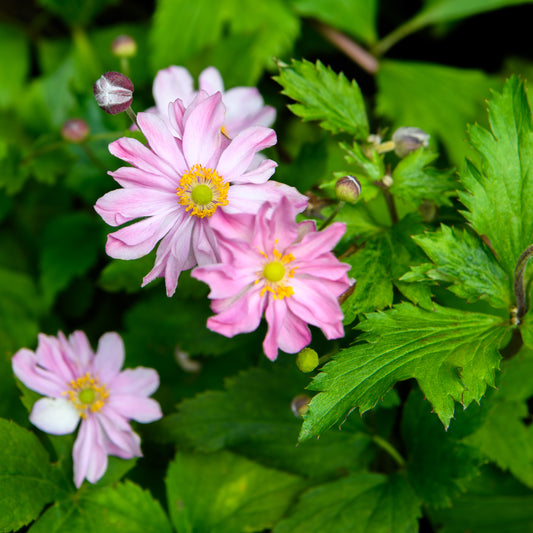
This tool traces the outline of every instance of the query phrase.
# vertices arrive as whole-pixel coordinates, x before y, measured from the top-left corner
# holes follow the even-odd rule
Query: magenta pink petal
[[[221,173],[225,180],[229,182],[239,182],[241,176],[249,167],[256,153],[268,147],[273,146],[276,142],[276,135],[274,130],[260,126],[248,128],[235,137],[221,155],[217,168],[218,172]]]
[[[222,264],[218,264],[208,268],[197,267],[191,273],[191,277],[202,281],[212,287],[208,297],[215,299],[221,299],[232,298],[238,295],[244,289],[255,281],[255,275],[245,277],[231,265]]]
[[[178,66],[171,66],[158,72],[154,80],[153,89],[153,94],[159,113],[166,115],[168,104],[179,98],[189,103],[194,93],[194,80],[186,68]]]
[[[309,259],[310,261],[322,254],[325,251],[329,251],[335,246],[345,233],[346,227],[344,223],[335,222],[319,232],[313,233],[309,233],[303,237],[302,241],[296,245],[294,247],[298,254]]]
[[[185,123],[183,138],[183,150],[186,161],[190,167],[196,164],[207,166],[211,160],[217,153],[220,148],[221,129],[224,121],[224,107],[221,101],[221,93],[216,93],[203,101],[193,108]]]
[[[103,475],[107,467],[107,455],[104,447],[102,431],[95,417],[89,417],[82,421],[78,435],[73,448],[74,474],[75,487],[79,488],[85,478],[92,483],[97,482]]]
[[[272,315],[269,314],[269,309],[265,312],[265,317],[269,325],[278,320],[278,325],[276,341],[279,349],[287,353],[297,353],[311,342],[311,334],[305,321],[300,317],[290,312],[287,306],[279,301],[274,301],[268,308],[272,307]],[[283,319],[279,319],[282,315]]]

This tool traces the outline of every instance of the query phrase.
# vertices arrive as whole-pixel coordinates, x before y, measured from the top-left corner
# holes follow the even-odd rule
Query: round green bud
[[[313,371],[317,367],[319,363],[319,359],[318,355],[316,351],[308,347],[306,347],[298,353],[296,360],[296,364],[300,370],[305,373]]]
[[[134,57],[137,53],[137,43],[131,36],[127,35],[120,35],[114,39],[111,46],[112,53],[116,56],[120,58],[129,58]]]
[[[336,182],[335,187],[335,193],[338,200],[353,204],[357,201],[360,195],[361,191],[361,185],[357,178],[350,175],[348,175],[341,178]]]

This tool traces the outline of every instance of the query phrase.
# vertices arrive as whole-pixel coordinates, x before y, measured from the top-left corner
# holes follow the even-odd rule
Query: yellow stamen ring
[[[85,375],[70,382],[70,389],[61,394],[68,396],[69,400],[72,402],[82,418],[86,418],[88,412],[99,412],[105,404],[109,394],[105,384],[101,385],[97,377],[93,377],[88,371]]]
[[[294,277],[295,270],[299,267],[289,268],[285,267],[295,259],[291,253],[283,255],[275,248],[272,254],[273,257],[269,258],[264,252],[259,252],[269,261],[265,263],[262,271],[258,273],[258,278],[255,283],[263,282],[264,285],[260,293],[261,298],[267,292],[271,293],[274,299],[282,299],[293,295],[294,291],[290,284],[289,278]]]
[[[176,191],[180,204],[185,206],[191,216],[196,216],[200,218],[209,217],[214,213],[219,206],[223,206],[228,204],[227,198],[229,187],[229,183],[224,182],[222,177],[216,170],[204,167],[198,164],[192,166],[192,168],[182,176]]]

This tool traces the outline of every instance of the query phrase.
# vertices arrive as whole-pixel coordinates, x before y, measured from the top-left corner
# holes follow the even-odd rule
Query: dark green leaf
[[[366,140],[368,133],[368,120],[361,92],[355,80],[349,81],[343,73],[337,74],[319,61],[314,64],[305,60],[301,61],[293,60],[290,65],[280,64],[280,75],[274,78],[283,88],[283,93],[299,103],[288,105],[292,112],[306,121],[318,120],[323,128],[334,133],[343,132],[349,133],[358,139]]]
[[[79,0],[75,2],[68,0],[39,0],[39,4],[62,19],[68,26],[85,26],[100,12],[108,6],[118,2],[118,0]]]
[[[482,160],[480,167],[469,164],[461,175],[461,180],[467,191],[460,193],[460,197],[467,210],[464,214],[479,235],[487,238],[500,263],[511,277],[519,256],[533,242],[533,212],[527,199],[533,197],[533,120],[523,83],[513,76],[506,83],[502,93],[494,93],[488,104],[488,108],[491,132],[477,125],[469,127],[469,134],[473,146],[481,156]]]
[[[47,453],[34,434],[4,419],[0,419],[0,432],[2,436],[2,445],[0,449],[0,528],[4,531],[17,530],[26,524],[37,518],[43,507],[61,494]]]
[[[0,57],[2,57],[0,64],[0,79],[2,82],[0,85],[0,108],[5,108],[11,105],[21,92],[24,82],[29,70],[29,49],[28,42],[24,33],[15,26],[1,23],[0,26]]]
[[[206,455],[191,455],[179,453],[170,465],[166,480],[168,504],[170,515],[175,528],[181,533],[190,533],[203,531],[213,533],[234,533],[256,531],[271,528],[285,512],[297,493],[304,487],[304,483],[296,476],[266,468],[241,457],[225,452]]]
[[[350,476],[340,480],[313,488],[302,497],[289,516],[274,529],[274,533],[362,533],[412,533],[418,530],[418,519],[421,515],[418,500],[412,489],[403,477],[395,474],[389,477],[379,474],[361,474]]]
[[[455,410],[455,401],[460,401],[465,408],[473,401],[479,401],[485,392],[487,384],[494,385],[494,375],[500,360],[498,348],[508,329],[498,317],[443,308],[436,305],[433,312],[402,303],[389,311],[369,314],[358,326],[365,333],[358,339],[359,343],[338,353],[322,370],[309,386],[314,390],[321,391],[311,402],[300,436],[302,440],[318,435],[331,426],[342,421],[350,411],[356,408],[362,413],[375,406],[384,395],[397,381],[416,378],[422,390],[446,428],[449,424]]]

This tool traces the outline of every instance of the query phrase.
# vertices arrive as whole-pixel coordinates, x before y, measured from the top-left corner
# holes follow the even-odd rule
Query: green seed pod
[[[316,351],[310,348],[306,347],[298,353],[296,361],[297,366],[301,371],[305,373],[313,371],[317,367],[319,363],[319,359],[318,355]]]

